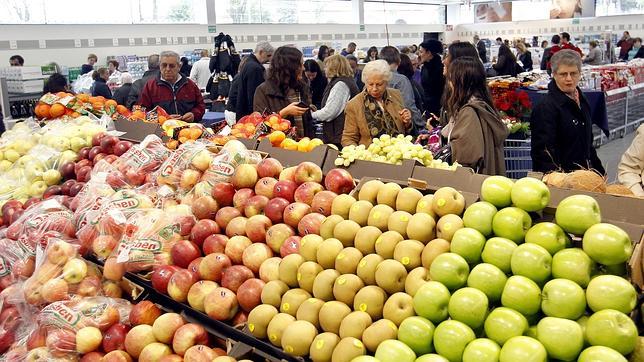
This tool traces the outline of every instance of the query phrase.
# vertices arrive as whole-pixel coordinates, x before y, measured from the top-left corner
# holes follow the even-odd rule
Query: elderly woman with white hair
[[[126,105],[127,99],[129,94],[132,87],[133,79],[130,73],[125,72],[120,74],[120,82],[122,85],[113,92],[113,98],[118,104],[122,105]]]
[[[382,59],[368,62],[362,72],[362,80],[365,84],[365,89],[348,102],[345,111],[345,124],[341,142],[343,146],[362,144],[366,146],[370,145],[373,138],[386,134],[393,136],[400,134],[406,134],[412,132],[411,112],[404,107],[404,102],[400,91],[388,87],[392,74],[388,63]]]

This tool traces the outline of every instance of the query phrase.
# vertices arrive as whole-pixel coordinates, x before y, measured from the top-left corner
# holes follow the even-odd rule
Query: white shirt
[[[333,120],[343,112],[350,97],[350,91],[348,86],[343,82],[337,82],[330,91],[327,101],[324,107],[319,110],[312,113],[312,118],[325,122],[329,122]]]
[[[197,84],[200,89],[205,89],[211,74],[209,67],[210,61],[210,57],[203,57],[193,64],[190,74],[189,78]]]

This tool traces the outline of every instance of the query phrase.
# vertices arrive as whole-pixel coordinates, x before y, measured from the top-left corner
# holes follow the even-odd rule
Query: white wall
[[[79,66],[85,62],[88,53],[98,54],[100,64],[105,64],[107,56],[126,55],[147,55],[165,50],[173,50],[181,52],[198,48],[212,48],[212,36],[217,34],[209,34],[207,25],[181,24],[147,25],[0,25],[0,66],[4,61],[8,65],[9,56],[20,53],[25,59],[26,65],[41,65],[54,61],[65,66]],[[274,45],[293,44],[300,46],[315,46],[321,44],[337,44],[344,47],[350,41],[356,42],[359,48],[373,46],[383,46],[387,44],[386,25],[365,25],[365,30],[361,31],[358,24],[344,25],[327,25],[323,24],[307,25],[244,25],[217,25],[217,32],[223,32],[233,36],[237,49],[253,48],[258,40],[270,40]],[[392,45],[419,43],[422,39],[422,32],[442,32],[445,25],[388,25],[389,40]],[[40,48],[39,40],[45,40],[45,49]],[[156,37],[161,37],[162,45],[156,45]],[[81,40],[81,47],[76,47],[74,40]],[[118,46],[113,45],[113,38],[118,38]],[[89,38],[95,42],[94,47],[89,46]],[[134,46],[128,45],[131,37],[135,42]],[[142,45],[142,38],[147,38],[148,44]],[[172,38],[177,38],[178,44],[174,44]],[[185,36],[188,44],[183,44]],[[14,45],[18,49],[11,49]]]

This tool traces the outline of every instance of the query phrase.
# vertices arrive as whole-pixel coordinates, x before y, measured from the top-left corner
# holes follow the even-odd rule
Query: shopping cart
[[[532,171],[531,146],[530,139],[525,140],[517,139],[506,139],[504,145],[504,152],[506,171],[506,176],[513,179],[519,179],[527,176],[528,172]]]

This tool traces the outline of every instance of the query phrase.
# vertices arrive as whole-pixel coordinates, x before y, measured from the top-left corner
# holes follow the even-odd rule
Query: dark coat
[[[476,43],[476,48],[478,52],[479,56],[481,60],[484,64],[488,62],[487,53],[486,55],[487,51],[484,41],[480,41]]]
[[[327,122],[324,122],[323,127],[324,137],[323,141],[326,143],[330,143],[340,145],[344,128],[345,113],[343,110],[340,115],[331,121]],[[339,82],[345,83],[349,89],[350,93],[350,99],[356,96],[360,91],[353,78],[345,77],[336,77],[329,82],[324,92],[322,103],[322,107],[324,107],[332,88]]]
[[[516,76],[521,69],[517,62],[513,58],[504,56],[499,56],[497,63],[492,66],[495,71],[497,76],[509,75],[510,76]]]
[[[547,70],[548,68],[548,63],[550,58],[550,54],[551,48],[546,48],[543,53],[541,61],[540,68],[542,70]]]
[[[318,74],[314,80],[310,82],[310,87],[312,95],[312,104],[316,106],[318,109],[322,108],[322,100],[326,89],[328,84],[327,78],[322,74]]]
[[[253,111],[261,113],[277,113],[287,106],[292,103],[286,95],[271,81],[264,81],[256,90],[253,99]],[[310,111],[308,111],[302,115],[303,129],[298,131],[298,135],[313,138],[315,137],[315,131]],[[300,91],[301,102],[308,105],[311,105],[311,99],[310,90],[307,83],[302,83],[302,87]],[[295,126],[293,117],[287,117],[291,122]],[[245,71],[249,63],[247,63],[243,71]],[[236,115],[239,119],[239,114]]]
[[[354,79],[357,86],[360,91],[362,91],[363,90],[365,85],[362,81],[362,70],[360,70],[358,69],[355,74]]]
[[[113,98],[117,103],[121,105],[125,105],[127,104],[127,100],[132,87],[132,83],[126,83],[114,91],[113,96]]]
[[[150,110],[157,106],[161,107],[170,114],[184,115],[185,113],[192,112],[194,116],[194,121],[197,122],[201,120],[205,112],[205,106],[201,92],[198,86],[190,79],[183,76],[176,84],[172,85],[159,77],[149,80],[145,85],[141,93],[138,104]]]
[[[235,112],[236,110],[237,99],[239,90],[240,81],[240,77],[236,76],[231,83],[229,91],[229,96],[226,105],[225,110],[229,111],[230,112]]]
[[[257,59],[255,55],[249,55],[249,58],[242,70],[238,75],[240,78],[235,111],[237,120],[253,112],[254,97],[256,89],[264,82],[264,78],[265,70],[262,64]]]
[[[430,61],[424,63],[421,70],[421,84],[424,91],[424,108],[427,113],[433,113],[439,116],[441,107],[441,100],[445,83],[445,78],[443,74],[443,65],[439,56],[435,56]]]
[[[136,80],[132,85],[130,92],[128,96],[127,102],[125,105],[130,108],[138,101],[141,91],[145,85],[150,79],[158,77],[161,72],[157,69],[153,70],[149,70],[144,73],[141,79]]]
[[[523,66],[523,70],[528,71],[532,71],[533,67],[532,55],[530,51],[526,51],[525,53],[519,55],[519,60],[522,62]]]
[[[81,75],[92,72],[93,70],[93,66],[89,64],[83,64],[81,68]]]
[[[640,58],[644,58],[644,46],[640,47],[638,51],[634,57],[634,59]]]
[[[569,97],[561,91],[553,80],[549,83],[547,96],[533,108],[531,119],[532,138],[531,145],[531,153],[533,164],[533,170],[543,172],[559,170],[563,172],[569,172],[580,169],[594,169],[605,175],[605,171],[593,146],[592,124],[589,103],[579,88],[581,108]]]
[[[112,99],[112,95],[111,91],[107,85],[105,80],[101,78],[97,78],[94,82],[94,83],[92,87],[92,96],[102,96],[107,99]]]

